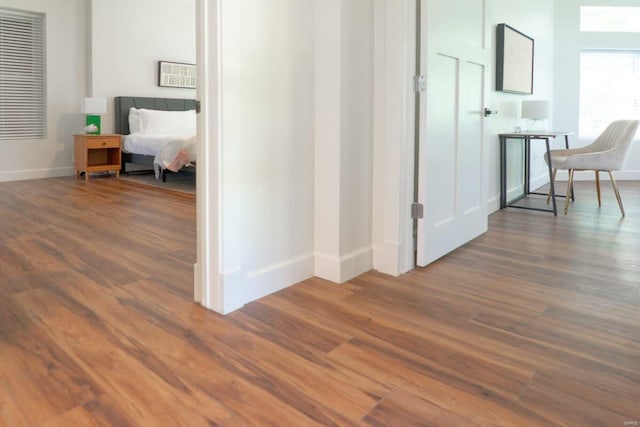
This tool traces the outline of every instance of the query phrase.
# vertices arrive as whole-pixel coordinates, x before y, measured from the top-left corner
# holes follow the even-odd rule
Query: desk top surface
[[[570,131],[525,131],[517,133],[503,133],[499,134],[500,137],[513,138],[530,138],[534,139],[539,138],[539,139],[550,138],[555,138],[559,136],[565,136],[574,134]]]

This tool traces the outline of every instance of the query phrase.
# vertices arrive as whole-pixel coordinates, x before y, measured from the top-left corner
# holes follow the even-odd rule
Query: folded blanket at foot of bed
[[[156,178],[159,178],[163,170],[168,170],[173,172],[177,172],[185,166],[191,166],[195,161],[195,136],[189,137],[178,137],[171,139],[159,150],[154,159],[154,169]]]

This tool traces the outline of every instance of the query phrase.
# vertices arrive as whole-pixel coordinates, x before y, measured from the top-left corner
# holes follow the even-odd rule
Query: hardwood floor
[[[621,221],[614,196],[603,182],[603,207],[598,209],[592,184],[579,182],[568,217],[510,209],[491,215],[489,232],[430,266],[396,278],[372,272],[339,286],[315,278],[260,300],[224,318],[192,303],[192,271],[195,258],[195,202],[193,196],[170,193],[109,178],[92,180],[88,183],[68,178],[0,184],[0,426],[317,426],[638,426],[640,410],[640,183],[620,182],[627,217]]]

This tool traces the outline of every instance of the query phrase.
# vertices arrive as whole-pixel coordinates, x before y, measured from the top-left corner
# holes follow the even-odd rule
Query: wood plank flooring
[[[627,217],[621,221],[614,197],[603,182],[603,207],[598,209],[592,184],[579,182],[576,187],[577,200],[567,216],[509,209],[491,215],[489,232],[432,265],[397,278],[371,272],[340,286],[315,278],[250,304],[224,318],[191,302],[196,237],[194,197],[136,185],[111,178],[96,178],[87,183],[69,177],[0,184],[0,426],[511,426],[638,426],[640,415],[640,183],[620,182]]]

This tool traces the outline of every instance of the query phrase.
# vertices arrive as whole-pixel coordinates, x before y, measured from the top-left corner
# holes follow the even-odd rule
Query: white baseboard
[[[372,269],[373,267],[373,248],[369,246],[352,252],[341,257],[341,279],[340,283],[342,283],[352,279]]]
[[[202,277],[198,262],[196,262],[193,267],[194,269],[194,302],[198,303],[202,303]]]
[[[239,271],[223,274],[221,278],[224,290],[223,314],[227,314],[242,307],[246,304],[310,278],[314,276],[314,255],[306,254],[245,274]]]
[[[330,256],[325,254],[316,253],[314,257],[314,276],[331,281],[336,283],[340,283],[340,262],[339,258]]]
[[[374,245],[373,256],[373,268],[377,271],[394,276],[398,276],[402,274],[401,267],[401,243],[387,240],[380,244]]]
[[[623,180],[635,181],[640,180],[640,170],[623,170],[625,171],[620,171],[614,172],[614,176],[616,180],[625,181]],[[607,178],[608,180],[608,174],[607,174],[603,176]]]
[[[488,204],[487,208],[488,210],[488,214],[491,214],[500,210],[500,197],[501,196],[497,195],[492,197],[488,200]]]
[[[548,171],[546,174],[535,177],[530,181],[530,187],[531,191],[533,191],[538,188],[549,183],[549,178]]]
[[[339,258],[323,254],[316,253],[315,257],[314,276],[322,278],[337,283],[343,283],[368,271],[373,268],[373,248],[368,246],[349,253],[344,255]]]
[[[339,259],[317,254],[305,254],[246,274],[241,271],[236,271],[224,273],[221,278],[224,289],[222,314],[227,314],[240,308],[246,304],[295,284],[316,276],[338,283],[346,282],[352,278],[371,270],[373,251],[371,247],[366,247],[345,255]]]
[[[614,176],[617,181],[623,181],[627,180],[632,181],[640,180],[640,170],[625,170],[614,172]],[[595,175],[593,171],[577,171],[574,175],[574,181],[595,181]],[[568,175],[567,171],[562,170],[561,172],[559,169],[556,180],[561,181],[568,181]],[[602,181],[609,180],[609,175],[605,172],[599,174]]]
[[[617,181],[640,181],[640,170],[624,170],[614,172],[614,176]],[[595,181],[595,176],[593,171],[577,171],[574,176],[574,180],[579,181]],[[495,195],[488,200],[488,213],[494,213],[500,209],[500,201],[499,195]],[[549,182],[548,175],[542,175],[531,180],[530,187],[533,190],[542,186]],[[522,193],[522,185],[508,190],[507,195],[508,201]],[[568,173],[564,170],[559,170],[556,179],[557,181],[566,182],[568,179]],[[605,172],[600,174],[601,181],[609,181],[609,174]]]
[[[522,185],[518,185],[507,190],[507,200],[512,200],[517,197],[521,195],[524,191],[524,186]]]
[[[548,174],[542,174],[542,175],[535,177],[530,180],[530,189],[533,191],[549,182]],[[500,195],[498,194],[489,198],[487,207],[489,214],[496,212],[500,209]],[[511,200],[521,195],[524,190],[524,186],[521,184],[511,188],[507,190],[507,200]]]
[[[12,171],[4,171],[0,172],[0,182],[8,182],[15,181],[39,179],[66,176],[73,176],[75,172],[74,167],[70,166],[68,167],[41,169],[22,170]]]

